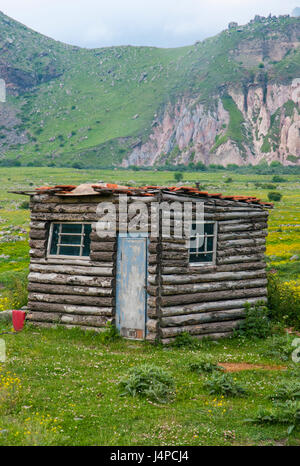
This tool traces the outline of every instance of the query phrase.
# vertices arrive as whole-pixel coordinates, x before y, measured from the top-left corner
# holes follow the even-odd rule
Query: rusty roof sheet
[[[126,194],[135,196],[153,196],[160,191],[167,192],[177,195],[188,195],[192,197],[211,198],[229,200],[250,203],[259,204],[265,207],[273,207],[273,203],[264,202],[253,196],[229,195],[224,195],[220,193],[209,193],[206,191],[201,191],[194,187],[188,186],[151,186],[133,187],[109,183],[102,183],[94,184],[87,183],[76,186],[72,185],[57,185],[52,187],[46,186],[39,187],[29,193],[36,194],[41,194],[45,193],[60,196],[82,196],[118,194]]]

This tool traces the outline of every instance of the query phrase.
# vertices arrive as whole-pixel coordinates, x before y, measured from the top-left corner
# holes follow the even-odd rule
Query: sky
[[[0,0],[0,11],[37,31],[55,39],[71,44],[89,48],[116,45],[143,45],[163,47],[176,47],[192,44],[197,41],[212,36],[225,29],[230,21],[235,21],[241,24],[245,24],[257,14],[264,16],[284,14],[290,14],[295,7],[300,6],[300,0]]]

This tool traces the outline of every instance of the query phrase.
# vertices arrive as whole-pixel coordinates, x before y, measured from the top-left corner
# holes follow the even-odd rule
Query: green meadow
[[[29,210],[22,205],[23,201],[28,201],[28,197],[15,194],[9,192],[41,186],[61,184],[71,184],[107,182],[137,186],[152,185],[175,185],[174,172],[162,171],[106,170],[81,170],[62,168],[12,167],[14,168],[0,168],[0,283],[3,289],[17,274],[26,274],[28,267],[28,246]],[[275,190],[282,194],[281,202],[275,202],[274,209],[270,210],[269,227],[269,235],[267,239],[267,263],[269,268],[275,268],[283,280],[299,282],[300,268],[300,183],[297,175],[283,175],[284,182],[272,183],[272,175],[261,175],[251,174],[243,175],[227,171],[216,172],[184,172],[182,184],[193,185],[198,181],[202,189],[212,192],[219,192],[230,195],[235,194],[254,195],[268,202],[268,192]],[[264,184],[274,184],[275,189],[265,189]],[[229,177],[232,181],[228,182]]]
[[[7,361],[0,365],[0,445],[157,445],[300,445],[298,424],[289,436],[287,431],[293,419],[276,423],[268,421],[277,409],[271,398],[282,384],[299,384],[299,370],[289,357],[283,361],[280,353],[270,353],[272,338],[256,341],[238,338],[216,342],[205,342],[199,347],[165,348],[142,342],[120,340],[104,341],[101,335],[78,330],[56,329],[38,329],[28,325],[20,334],[4,335],[7,351]],[[132,368],[146,363],[152,364],[167,372],[174,380],[173,396],[167,403],[160,403],[150,398],[133,397],[123,393],[119,384]],[[214,363],[242,363],[256,364],[253,368],[232,373],[233,382],[243,387],[246,393],[242,396],[211,394],[205,385],[212,375],[192,372],[189,366],[208,353]],[[292,402],[291,408],[299,407],[299,402]],[[0,325],[0,331],[8,329]]]
[[[283,383],[297,390],[299,378],[299,367],[291,359],[291,337],[273,336],[258,341],[240,337],[216,342],[204,341],[196,346],[187,341],[185,346],[164,348],[144,342],[126,341],[112,336],[108,329],[104,334],[62,329],[38,329],[27,324],[22,333],[2,335],[6,343],[7,361],[0,364],[0,445],[252,445],[299,445],[299,428],[296,419],[299,408],[297,398],[286,402],[286,407],[274,404],[271,397],[277,393]],[[1,310],[26,303],[26,276],[28,272],[28,236],[29,222],[28,197],[8,192],[45,185],[105,182],[133,185],[175,185],[174,172],[162,171],[85,170],[22,167],[0,169],[0,276]],[[270,212],[267,262],[269,270],[276,269],[282,282],[290,282],[295,289],[299,286],[300,224],[300,184],[295,175],[285,175],[283,181],[275,185],[282,198]],[[267,201],[268,191],[262,186],[271,182],[272,176],[260,175],[240,175],[233,172],[221,171],[215,173],[185,172],[182,183],[192,185],[199,181],[202,188],[211,192],[253,195]],[[129,370],[144,363],[152,364],[168,372],[174,382],[172,398],[165,403],[121,393],[120,380],[127,376]],[[212,394],[205,385],[212,375],[193,372],[189,366],[208,354],[214,363],[246,363],[258,365],[232,374],[232,383],[242,386],[245,391],[243,396]],[[0,332],[11,330],[10,325],[0,322]],[[292,433],[287,432],[291,425],[296,425]]]

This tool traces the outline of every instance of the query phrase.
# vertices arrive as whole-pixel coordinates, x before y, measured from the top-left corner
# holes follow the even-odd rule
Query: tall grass
[[[300,331],[300,295],[299,284],[292,282],[282,282],[276,274],[270,273],[268,276],[268,305],[271,311],[271,316],[273,320],[280,322],[288,326],[291,326]]]
[[[27,273],[23,273],[11,277],[4,294],[0,298],[0,311],[11,309],[19,309],[27,304],[28,296],[27,286],[28,282],[27,277]]]

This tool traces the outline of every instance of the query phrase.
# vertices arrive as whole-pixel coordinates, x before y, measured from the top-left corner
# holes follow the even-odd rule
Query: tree
[[[195,166],[196,170],[199,171],[206,171],[207,169],[206,165],[203,162],[199,161]]]
[[[176,172],[174,175],[174,179],[178,182],[182,181],[183,177],[183,174],[180,172]]]
[[[276,183],[284,182],[285,180],[286,179],[278,175],[274,175],[272,178],[272,181]]]

